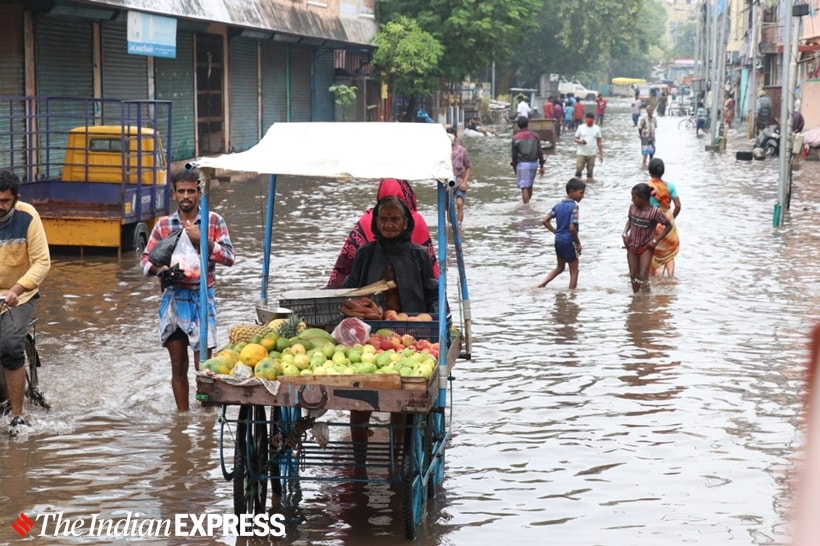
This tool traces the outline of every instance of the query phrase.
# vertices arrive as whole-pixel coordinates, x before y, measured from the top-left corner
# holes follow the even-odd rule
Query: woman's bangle
[[[650,242],[656,245],[657,245],[658,242],[657,239],[653,238]]]

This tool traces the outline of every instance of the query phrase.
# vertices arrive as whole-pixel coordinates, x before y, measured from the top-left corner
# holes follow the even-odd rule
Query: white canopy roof
[[[451,140],[442,125],[426,123],[344,122],[309,122],[305,123],[274,123],[260,142],[247,151],[199,159],[197,166],[249,172],[337,178],[359,178],[369,179],[392,178],[411,180],[448,180],[453,178],[451,158]]]

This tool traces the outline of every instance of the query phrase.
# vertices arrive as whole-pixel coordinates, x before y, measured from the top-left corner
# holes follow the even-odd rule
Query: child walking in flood
[[[659,240],[664,238],[670,231],[673,225],[660,208],[651,205],[652,188],[647,183],[639,183],[632,188],[630,205],[627,219],[622,236],[627,252],[628,266],[633,293],[650,291],[649,274],[654,250]],[[666,227],[656,237],[655,229],[659,223]]]
[[[577,287],[579,271],[579,258],[582,248],[578,234],[579,224],[579,203],[584,197],[586,185],[580,178],[571,178],[566,185],[567,197],[555,205],[544,219],[542,224],[555,235],[554,246],[557,259],[557,265],[537,287],[542,288],[564,271],[566,265],[569,264],[570,277],[569,288],[573,289]],[[551,223],[554,218],[557,224]]]

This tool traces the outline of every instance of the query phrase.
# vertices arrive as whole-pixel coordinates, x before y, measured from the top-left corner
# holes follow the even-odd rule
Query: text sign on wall
[[[177,19],[134,11],[129,11],[127,19],[127,41],[129,54],[170,58],[176,58],[176,39]]]

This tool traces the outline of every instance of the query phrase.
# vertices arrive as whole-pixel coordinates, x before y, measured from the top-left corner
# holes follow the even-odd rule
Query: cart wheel
[[[25,339],[25,350],[24,352],[26,360],[25,364],[27,377],[26,389],[25,394],[32,404],[36,404],[46,410],[50,410],[50,405],[47,403],[43,394],[39,388],[38,369],[41,364],[38,352],[37,352],[33,335],[29,333]]]
[[[243,405],[240,409],[235,447],[233,486],[234,498],[234,511],[235,515],[265,513],[265,509],[267,490],[267,476],[265,471],[268,460],[268,443],[266,414],[264,406],[251,406]]]
[[[424,481],[425,459],[430,450],[425,444],[425,439],[427,427],[424,422],[424,416],[412,414],[408,416],[403,449],[402,468],[402,499],[405,533],[406,538],[411,540],[416,538],[418,529],[425,514],[428,494]]]
[[[446,428],[445,417],[443,411],[437,411],[433,410],[429,415],[428,420],[431,440],[429,444],[430,448],[430,462],[431,472],[428,481],[428,497],[435,498],[439,485],[443,482],[445,463],[446,439]]]
[[[299,478],[299,460],[294,454],[291,446],[282,445],[278,453],[271,455],[271,481],[273,493],[280,496],[280,501],[283,508],[295,507],[301,499],[301,488]],[[301,417],[301,408],[277,407],[273,410],[276,416],[270,430],[279,434],[282,442],[286,442],[292,430]]]
[[[280,468],[278,462],[278,456],[274,451],[276,446],[271,446],[271,457],[270,480],[272,493],[277,496],[281,496],[282,492],[282,485]],[[282,423],[282,408],[275,406],[271,408],[270,431],[270,439],[283,438]]]

